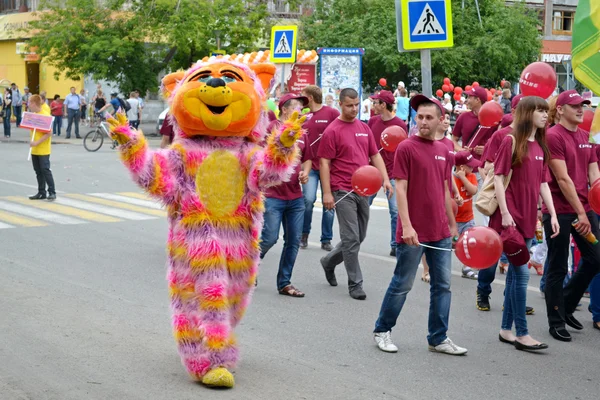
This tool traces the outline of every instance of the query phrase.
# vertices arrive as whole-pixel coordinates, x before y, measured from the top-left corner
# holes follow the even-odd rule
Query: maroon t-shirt
[[[170,141],[170,143],[172,143],[174,139],[174,131],[173,126],[171,122],[171,118],[170,114],[167,114],[160,129],[159,133],[163,136],[168,136]]]
[[[485,145],[493,133],[497,130],[497,126],[488,128],[480,128],[478,117],[472,112],[466,112],[461,114],[460,114],[455,124],[453,131],[453,136],[462,140],[462,146],[473,148],[479,145]],[[481,156],[472,152],[473,157],[479,160]]]
[[[536,141],[528,142],[528,148],[527,155],[523,157],[521,165],[512,167],[512,137],[505,137],[502,142],[497,154],[494,165],[495,174],[507,176],[512,169],[513,173],[506,191],[506,199],[507,207],[518,229],[525,238],[533,238],[535,234],[537,215],[537,208],[541,184],[547,181],[547,166],[544,162],[544,154],[542,148]],[[501,213],[499,207],[490,218],[489,226],[499,233],[503,231]]]
[[[489,162],[494,163],[499,149],[503,141],[506,136],[512,133],[513,129],[510,125],[495,132],[485,146],[484,153],[481,159]]]
[[[428,140],[415,135],[401,142],[396,151],[394,167],[392,175],[394,179],[407,180],[407,192],[408,210],[412,226],[417,231],[419,242],[434,242],[450,237],[450,233],[445,203],[445,182],[451,181],[451,177],[448,156],[448,148],[438,141]],[[396,233],[396,241],[402,244],[402,224],[398,221]]]
[[[573,132],[568,130],[559,123],[548,130],[546,138],[552,159],[562,160],[566,163],[568,174],[572,180],[579,198],[586,212],[590,211],[591,208],[588,203],[588,170],[589,164],[594,163],[598,161],[595,150],[589,140],[589,133],[579,128]],[[552,193],[553,200],[557,215],[558,214],[576,213],[563,194],[551,170],[550,171],[550,177],[549,186]],[[544,204],[543,213],[549,213]]]
[[[378,153],[378,149],[371,131],[367,124],[357,119],[352,122],[345,122],[339,119],[335,119],[324,131],[318,153],[318,157],[331,160],[330,173],[330,182],[332,191],[343,190],[348,191],[352,191],[351,179],[354,172],[360,167],[369,164],[370,158]]]
[[[382,148],[381,143],[381,137],[382,133],[387,127],[392,126],[400,126],[408,135],[408,130],[406,124],[399,117],[394,117],[386,122],[382,120],[381,116],[377,115],[368,120],[368,125],[372,132],[378,149]],[[390,176],[393,170],[394,160],[394,156],[395,152],[381,150],[380,153],[385,163],[388,176]]]
[[[269,198],[274,198],[282,200],[294,200],[302,197],[303,195],[299,179],[299,175],[302,168],[301,164],[311,159],[311,150],[308,144],[307,135],[303,134],[296,142],[301,154],[300,162],[296,167],[288,182],[284,182],[279,185],[267,188],[264,195]],[[278,128],[283,124],[277,120],[271,122],[267,128],[267,132],[271,132],[274,128]]]
[[[306,114],[307,119],[303,125],[303,129],[307,130],[308,138],[308,144],[311,148],[312,160],[312,170],[319,171],[319,159],[317,155],[320,144],[320,140],[316,140],[320,138],[327,127],[332,121],[338,118],[340,114],[339,111],[331,107],[326,106],[322,106],[322,108],[315,112]]]

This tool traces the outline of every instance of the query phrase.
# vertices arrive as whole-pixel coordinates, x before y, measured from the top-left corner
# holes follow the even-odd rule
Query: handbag
[[[485,178],[476,200],[475,202],[475,206],[479,212],[486,216],[490,216],[494,214],[498,207],[498,202],[495,191],[495,177],[494,166],[492,166],[488,172]],[[505,189],[509,186],[513,171],[511,170],[505,178],[504,177],[503,184]],[[507,135],[512,138],[512,150],[511,155],[514,155],[516,143],[515,142],[515,138],[511,135]]]

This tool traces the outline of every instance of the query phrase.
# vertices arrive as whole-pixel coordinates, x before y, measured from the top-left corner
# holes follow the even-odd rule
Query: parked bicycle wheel
[[[104,136],[102,131],[98,128],[87,133],[84,138],[83,143],[84,146],[87,151],[92,152],[99,150],[102,145],[104,140]]]

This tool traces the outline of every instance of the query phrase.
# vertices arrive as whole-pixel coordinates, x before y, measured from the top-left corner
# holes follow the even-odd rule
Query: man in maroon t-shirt
[[[382,133],[388,126],[400,126],[408,135],[408,130],[406,124],[399,118],[393,114],[395,99],[391,91],[383,90],[378,93],[370,97],[373,102],[373,107],[376,115],[368,120],[368,125],[373,134],[377,147],[382,148],[380,143]],[[393,189],[392,196],[388,198],[388,203],[390,216],[391,234],[390,248],[391,247],[390,255],[395,257],[396,249],[396,244],[395,235],[397,223],[397,214],[398,212],[396,202],[394,181],[390,181]],[[381,149],[380,153],[384,161],[388,175],[391,176],[394,163],[394,152]],[[377,193],[369,198],[369,206],[377,195]]]
[[[167,113],[164,120],[159,132],[162,136],[160,147],[162,148],[166,148],[171,145],[174,139],[174,130],[173,125],[171,120],[172,118],[170,114],[171,113]]]
[[[312,159],[312,168],[309,174],[307,183],[302,186],[305,204],[305,209],[300,248],[305,249],[308,245],[308,238],[311,231],[314,204],[317,197],[317,191],[320,180],[318,151],[322,134],[330,123],[339,117],[340,113],[335,109],[322,104],[322,89],[314,85],[309,85],[303,89],[302,93],[308,100],[308,107],[311,111],[306,115],[307,119],[303,126],[307,132],[309,145],[311,149]],[[325,212],[324,208],[321,219],[321,235],[320,240],[322,249],[328,251],[332,250],[331,241],[333,237],[333,232],[334,212]]]
[[[588,202],[588,186],[600,177],[596,153],[589,141],[589,134],[577,126],[583,121],[583,104],[590,104],[589,100],[584,100],[574,89],[559,94],[556,104],[557,112],[560,118],[559,123],[547,131],[547,142],[552,157],[549,163],[551,174],[550,188],[560,227],[560,234],[552,239],[552,228],[547,208],[543,206],[543,220],[547,243],[549,264],[546,277],[545,296],[550,333],[556,340],[571,341],[571,336],[565,328],[565,323],[576,330],[584,329],[581,323],[573,317],[573,313],[590,282],[599,271],[600,261],[600,245],[590,243],[585,237],[590,232],[600,239],[600,231],[598,227],[597,219]],[[563,283],[567,270],[571,234],[582,254],[582,262],[563,290]],[[580,222],[575,227],[571,225],[576,219]]]
[[[296,143],[301,152],[301,164],[297,165],[294,172],[289,181],[267,189],[265,193],[265,203],[264,224],[262,232],[260,245],[261,249],[260,258],[262,259],[273,245],[277,242],[280,226],[283,225],[284,235],[284,243],[277,276],[277,288],[280,294],[295,297],[304,297],[304,293],[294,287],[290,282],[299,247],[304,213],[304,201],[301,189],[300,183],[306,183],[311,166],[311,150],[305,133]],[[267,129],[268,133],[275,129],[282,129],[282,121],[288,120],[295,111],[299,113],[308,103],[308,98],[289,93],[284,95],[280,98],[279,105],[280,115],[278,120],[272,121]]]
[[[451,259],[452,237],[458,235],[457,228],[452,208],[448,182],[451,178],[450,174],[448,148],[435,139],[438,125],[443,123],[444,109],[439,102],[430,99],[423,95],[416,95],[411,101],[410,106],[417,111],[416,119],[419,133],[401,142],[396,151],[393,175],[396,181],[396,191],[400,222],[397,231],[397,262],[393,277],[385,295],[375,327],[374,338],[379,348],[386,352],[395,352],[399,350],[391,341],[391,330],[395,326],[408,294],[412,287],[422,254],[425,253],[429,261],[431,279],[430,290],[431,295],[428,328],[428,336],[429,350],[452,355],[464,355],[468,350],[455,345],[446,335],[451,301]]]
[[[320,159],[320,175],[323,192],[323,204],[329,210],[335,209],[337,213],[341,240],[330,253],[320,260],[327,280],[331,286],[338,286],[334,270],[337,265],[344,261],[348,277],[349,292],[351,297],[358,300],[366,300],[366,295],[362,287],[363,280],[358,257],[361,242],[365,239],[369,217],[369,208],[368,197],[364,197],[354,192],[351,183],[353,173],[362,166],[372,163],[381,173],[385,190],[390,197],[392,189],[383,160],[378,151],[372,132],[365,123],[357,119],[360,103],[358,94],[355,89],[346,88],[341,91],[339,101],[342,112],[341,116],[329,125],[323,135],[318,155]]]

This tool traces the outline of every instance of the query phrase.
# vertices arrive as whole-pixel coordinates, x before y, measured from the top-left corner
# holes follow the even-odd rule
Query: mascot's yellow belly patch
[[[220,150],[214,152],[204,159],[197,171],[196,178],[196,190],[200,200],[211,214],[217,217],[223,217],[236,211],[244,195],[245,185],[246,179],[242,171],[238,158],[229,152],[224,150]]]

